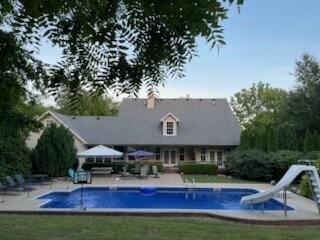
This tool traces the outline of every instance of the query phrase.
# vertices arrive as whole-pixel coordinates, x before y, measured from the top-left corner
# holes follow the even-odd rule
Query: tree
[[[268,137],[267,148],[269,152],[276,152],[278,150],[276,134],[274,128],[270,128],[268,132]]]
[[[249,139],[250,137],[249,132],[247,130],[243,130],[241,133],[240,138],[240,151],[246,151],[250,149],[251,147],[250,143],[250,139]]]
[[[261,129],[257,129],[257,131],[256,131],[254,139],[255,139],[254,145],[254,149],[255,148],[259,150],[266,151],[267,149],[267,135],[265,131]]]
[[[57,94],[62,87],[73,93],[85,87],[104,90],[115,90],[121,93],[135,93],[145,84],[148,89],[163,83],[169,75],[170,77],[183,77],[185,64],[195,56],[197,47],[196,38],[202,36],[211,47],[224,45],[222,21],[227,18],[228,6],[225,2],[242,4],[244,0],[215,0],[201,1],[169,0],[165,2],[157,0],[121,0],[66,1],[62,0],[52,1],[35,0],[31,1],[15,0],[5,0],[0,9],[0,22],[13,29],[16,34],[27,43],[32,43],[35,47],[39,46],[40,39],[47,38],[56,46],[62,48],[63,60],[52,69],[52,77],[47,85]]]
[[[297,144],[297,150],[301,152],[304,152],[304,138],[302,134],[298,139]]]
[[[307,129],[314,129],[320,131],[320,86],[320,64],[318,60],[314,57],[305,53],[296,63],[295,71],[295,75],[297,83],[296,89],[290,92],[287,99],[286,104],[283,105],[282,115],[282,119],[289,122],[294,125],[294,128],[298,131],[299,135],[303,134]]]
[[[314,149],[312,150],[316,151],[320,151],[320,136],[317,130],[315,131],[314,131],[313,135],[313,139]]]
[[[100,94],[96,92],[90,93],[91,92],[82,91],[84,92],[75,99],[71,99],[67,94],[58,100],[58,105],[60,109],[59,111],[63,113],[71,115],[106,116],[113,116],[117,114],[119,106],[118,103],[114,102],[112,98]]]
[[[286,98],[287,94],[284,90],[270,87],[270,85],[260,82],[258,84],[253,84],[251,88],[247,89],[243,89],[239,92],[234,95],[231,99],[231,105],[234,112],[240,124],[244,128],[254,125],[260,128],[268,129],[271,126],[277,125],[278,121],[278,114],[284,101]]]
[[[287,124],[289,123],[285,123],[281,125],[280,125],[277,130],[277,136],[278,148],[281,150],[297,150],[297,138],[296,133],[292,126],[293,125]]]
[[[314,150],[314,146],[313,137],[311,131],[308,129],[307,129],[305,134],[304,143],[304,152],[306,153],[310,152]]]
[[[58,127],[54,124],[50,124],[44,131],[39,140],[37,145],[32,154],[33,172],[40,173],[45,173],[51,176],[65,176],[68,168],[72,167],[76,159],[76,150],[74,146],[74,141],[72,136],[66,128],[62,126]]]

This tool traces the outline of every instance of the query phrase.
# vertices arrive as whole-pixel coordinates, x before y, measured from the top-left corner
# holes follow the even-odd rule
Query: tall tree
[[[297,83],[296,89],[290,92],[287,99],[286,104],[283,105],[283,115],[282,119],[289,122],[294,125],[295,129],[299,132],[299,135],[304,133],[308,129],[315,129],[320,131],[320,64],[318,60],[314,57],[305,53],[302,58],[297,61],[295,71],[295,75]]]
[[[316,131],[315,130],[313,134],[313,138],[314,150],[316,151],[320,151],[320,136],[317,130]]]
[[[255,133],[255,141],[254,148],[258,149],[259,150],[266,151],[267,149],[267,139],[268,141],[267,136],[266,131],[265,131],[261,129],[257,129],[257,131]]]
[[[54,45],[63,49],[63,60],[52,69],[52,77],[47,85],[57,93],[63,87],[74,93],[85,87],[97,88],[103,90],[115,90],[121,93],[137,93],[143,84],[149,89],[165,82],[168,76],[180,78],[184,75],[184,65],[197,54],[196,38],[202,37],[211,47],[224,45],[223,28],[220,23],[227,18],[229,3],[235,2],[240,6],[244,0],[196,0],[192,1],[176,0],[161,1],[157,0],[115,0],[69,1],[61,0],[51,1],[35,0],[31,1],[19,0],[3,0],[0,10],[0,23],[13,28],[16,34],[26,42],[39,46],[40,39],[46,36]]]
[[[59,98],[58,105],[60,109],[59,111],[66,114],[75,115],[79,115],[112,116],[116,115],[118,111],[119,105],[117,102],[113,101],[113,99],[97,92],[89,92],[83,91],[83,93],[74,99],[70,98],[68,94],[63,96],[64,97]]]
[[[307,129],[305,134],[304,145],[304,152],[306,153],[310,152],[314,150],[314,146],[313,137],[311,131],[308,129]]]
[[[46,127],[37,144],[37,145],[32,154],[33,171],[37,173],[46,173],[51,176],[65,176],[68,168],[72,167],[76,159],[76,150],[74,146],[74,141],[72,136],[66,128],[62,126],[58,127],[54,124],[52,124]]]
[[[240,151],[246,151],[250,149],[251,148],[250,141],[250,136],[248,130],[244,130],[241,132],[240,141]]]
[[[269,152],[274,152],[278,150],[276,134],[274,128],[270,128],[268,132],[268,136],[267,149]]]
[[[243,128],[253,125],[267,129],[271,126],[277,125],[278,121],[278,115],[280,108],[284,101],[287,95],[285,91],[281,89],[276,88],[272,88],[269,84],[265,84],[261,82],[257,83],[258,84],[253,84],[251,88],[247,89],[243,89],[239,92],[234,95],[231,99],[231,105],[234,112],[238,120]]]

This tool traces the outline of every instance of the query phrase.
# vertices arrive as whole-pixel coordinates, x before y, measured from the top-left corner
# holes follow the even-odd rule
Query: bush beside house
[[[32,171],[36,173],[45,173],[51,176],[65,176],[68,168],[72,167],[76,160],[76,150],[74,146],[74,141],[72,136],[66,128],[62,126],[58,127],[54,124],[52,124],[46,128],[40,138],[37,145],[32,154]]]

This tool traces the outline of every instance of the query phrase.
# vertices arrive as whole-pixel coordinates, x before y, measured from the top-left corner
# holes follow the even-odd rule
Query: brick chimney
[[[154,109],[155,105],[156,98],[154,92],[150,92],[152,93],[148,94],[147,104],[147,108],[150,109]]]

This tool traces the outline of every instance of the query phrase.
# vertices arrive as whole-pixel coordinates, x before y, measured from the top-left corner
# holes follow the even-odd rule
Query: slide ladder
[[[256,193],[251,195],[245,196],[241,198],[241,204],[251,204],[260,203],[269,200],[281,191],[286,189],[300,174],[304,172],[308,174],[310,181],[310,186],[312,194],[317,206],[319,212],[320,214],[320,180],[318,172],[315,166],[307,165],[292,165],[276,185],[264,191]]]

